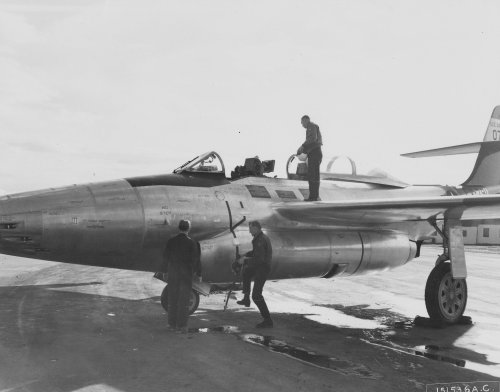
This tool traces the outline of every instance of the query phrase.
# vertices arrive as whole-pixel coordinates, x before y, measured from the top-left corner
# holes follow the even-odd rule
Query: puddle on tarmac
[[[406,330],[410,330],[413,329],[414,325],[413,321],[409,320],[411,321],[400,321],[394,322],[394,329]]]
[[[365,305],[352,306],[334,305],[325,305],[361,319],[373,319],[378,320],[387,327],[392,328],[389,331],[380,329],[369,331],[365,331],[364,334],[367,338],[362,340],[370,344],[400,352],[423,357],[434,360],[446,362],[461,367],[465,367],[467,361],[441,354],[439,347],[432,345],[412,347],[401,346],[390,341],[390,335],[394,334],[396,330],[408,331],[413,329],[417,325],[429,327],[436,327],[426,318],[418,316],[413,320],[409,319],[401,314],[394,313],[388,309],[372,309]],[[462,325],[470,325],[471,321],[469,317],[464,317]]]
[[[306,349],[290,345],[285,342],[275,339],[271,336],[266,336],[255,334],[244,334],[237,326],[221,326],[201,328],[189,328],[188,333],[219,333],[235,335],[240,339],[245,342],[261,346],[272,352],[281,354],[311,365],[343,374],[372,379],[380,379],[381,375],[371,371],[363,365],[357,364],[325,355],[316,353]],[[371,334],[367,334],[367,339],[360,339],[369,344],[400,352],[423,357],[434,360],[446,362],[461,367],[465,367],[466,361],[441,354],[439,351],[439,347],[431,345],[427,346],[419,346],[412,348],[403,347],[383,339],[380,341]],[[407,329],[411,328],[411,322],[402,322],[395,325],[396,328]]]
[[[371,339],[360,339],[368,344],[392,350],[398,352],[419,356],[434,360],[446,362],[460,367],[465,367],[466,361],[462,359],[459,359],[444,355],[439,352],[439,347],[431,345],[425,346],[418,346],[413,348],[409,348],[398,345],[392,342],[386,341],[382,343],[378,343],[370,340]]]
[[[219,327],[198,328],[189,328],[188,331],[190,333],[207,333],[216,332],[230,334],[237,334],[241,332],[239,328],[234,326],[217,326]]]
[[[320,354],[301,348],[292,346],[282,341],[276,340],[269,336],[264,336],[252,334],[242,334],[238,337],[246,342],[258,345],[265,347],[271,351],[285,355],[314,366],[338,372],[345,375],[351,375],[363,378],[380,379],[382,376],[369,370],[363,365],[356,364],[352,362],[335,358]]]
[[[455,365],[461,367],[465,367],[466,361],[461,359],[458,359],[440,354],[439,351],[439,347],[430,345],[431,346],[421,346],[413,348],[408,351],[418,356],[422,356],[430,359],[447,362]]]
[[[245,342],[261,346],[272,352],[281,354],[311,365],[321,368],[337,372],[347,376],[351,375],[363,378],[376,379],[380,379],[382,376],[371,371],[363,365],[358,364],[348,361],[339,359],[325,355],[316,353],[308,350],[290,345],[283,341],[277,340],[270,336],[266,336],[254,334],[243,334],[239,328],[234,326],[217,326],[219,327],[196,328],[190,328],[188,333],[208,333],[215,332],[235,335],[240,339]]]

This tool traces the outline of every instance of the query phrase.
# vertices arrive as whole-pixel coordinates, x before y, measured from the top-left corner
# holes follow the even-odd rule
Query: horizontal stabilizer
[[[461,185],[466,186],[478,186],[487,187],[500,185],[500,172],[498,169],[500,166],[500,105],[495,107],[492,114],[484,137],[482,142],[459,145],[404,154],[401,156],[414,158],[440,156],[463,154],[474,153],[478,153],[474,168],[468,179]]]
[[[477,141],[476,143],[471,143],[460,145],[446,147],[434,149],[415,152],[403,154],[400,156],[412,158],[430,157],[439,156],[456,155],[463,154],[478,153],[481,147],[482,143]]]

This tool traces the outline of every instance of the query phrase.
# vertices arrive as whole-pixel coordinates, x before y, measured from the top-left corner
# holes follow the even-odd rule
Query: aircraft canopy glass
[[[201,155],[187,162],[178,168],[174,170],[174,173],[190,172],[207,173],[225,173],[225,170],[223,162],[219,155],[216,152],[212,151]]]

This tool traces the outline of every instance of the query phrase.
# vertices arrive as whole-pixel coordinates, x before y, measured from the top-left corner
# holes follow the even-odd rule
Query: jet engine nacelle
[[[375,232],[363,231],[341,232],[322,230],[301,230],[300,232],[291,230],[263,230],[269,236],[273,249],[272,267],[269,279],[276,279],[345,276],[365,273],[370,271],[393,268],[403,265],[416,256],[417,248],[415,243],[409,240],[406,234],[395,232]],[[234,245],[238,243],[239,251],[242,255],[251,249],[251,237],[247,231],[239,230],[236,242],[231,234],[227,234],[201,242],[202,255],[203,277],[205,281],[218,283],[231,281],[235,279],[231,269],[231,264],[235,259],[236,250]]]

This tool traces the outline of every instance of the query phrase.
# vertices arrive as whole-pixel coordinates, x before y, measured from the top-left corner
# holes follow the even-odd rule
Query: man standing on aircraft
[[[167,281],[168,299],[168,322],[170,330],[176,330],[182,333],[187,333],[187,323],[189,312],[189,300],[191,295],[193,274],[194,270],[198,268],[199,252],[198,244],[192,239],[188,235],[191,225],[189,220],[180,220],[179,225],[180,233],[168,240],[164,254],[165,260],[168,264],[168,277]]]
[[[309,192],[309,198],[304,201],[317,201],[319,197],[320,175],[320,165],[322,161],[322,152],[321,148],[322,144],[322,136],[318,125],[310,121],[309,115],[304,115],[301,119],[301,124],[306,130],[306,141],[298,148],[297,155],[304,153],[308,155],[308,170]]]
[[[260,223],[257,221],[251,221],[249,224],[249,230],[253,238],[252,242],[253,250],[248,252],[244,255],[246,258],[243,269],[243,288],[244,298],[236,303],[250,307],[250,294],[251,280],[254,279],[254,284],[252,294],[252,299],[258,308],[264,320],[255,326],[258,328],[273,328],[273,323],[267,305],[262,294],[263,287],[266,281],[270,271],[272,256],[272,247],[269,238],[262,232]]]

